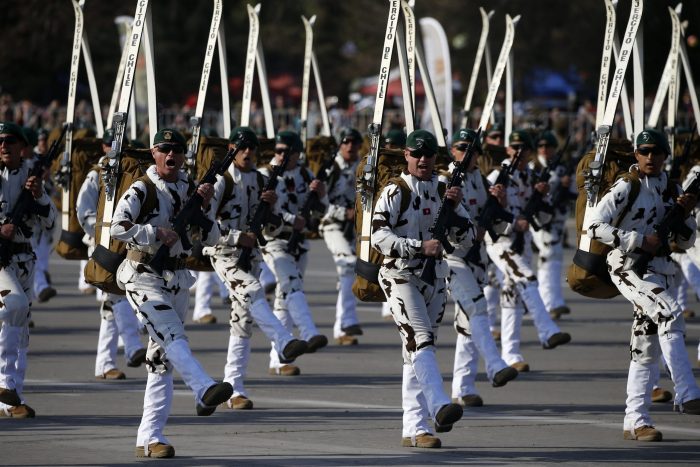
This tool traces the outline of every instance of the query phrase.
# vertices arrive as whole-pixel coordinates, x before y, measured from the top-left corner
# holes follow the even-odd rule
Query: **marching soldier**
[[[10,122],[0,122],[0,227],[0,241],[4,258],[0,267],[0,286],[2,298],[0,302],[0,320],[2,324],[0,330],[0,416],[15,418],[33,418],[36,412],[27,405],[22,395],[27,364],[27,355],[29,343],[29,324],[35,257],[30,242],[32,235],[39,229],[48,232],[54,227],[57,211],[43,187],[41,177],[29,176],[29,169],[21,156],[21,151],[29,142],[19,126]],[[8,217],[24,190],[29,190],[36,205],[32,215],[28,216],[21,226],[8,223]]]
[[[594,208],[586,235],[613,247],[606,259],[613,282],[624,297],[632,303],[634,315],[630,348],[631,358],[627,386],[627,397],[623,433],[624,439],[643,441],[661,441],[662,433],[654,428],[649,411],[654,374],[658,372],[659,357],[663,354],[675,386],[675,404],[685,413],[700,414],[700,389],[696,384],[684,342],[685,325],[681,308],[668,291],[674,280],[675,266],[666,252],[659,250],[662,242],[653,227],[676,202],[690,214],[698,199],[691,195],[677,196],[678,187],[667,182],[667,176],[663,171],[664,161],[671,151],[665,136],[656,130],[646,129],[637,136],[635,155],[637,162],[630,170],[639,177],[639,193],[627,211],[636,215],[623,215],[632,192],[632,180],[620,177]],[[681,249],[690,247],[695,239],[696,221],[691,215],[684,221],[692,233],[688,239],[677,233],[673,239]],[[654,255],[642,276],[631,267],[641,251]]]
[[[217,216],[221,236],[217,246],[204,248],[204,253],[210,255],[217,275],[226,286],[231,297],[230,334],[224,380],[233,386],[233,395],[227,404],[230,409],[244,410],[253,408],[253,403],[244,387],[244,382],[251,350],[250,338],[254,321],[280,352],[278,359],[283,364],[289,364],[306,351],[307,343],[294,337],[274,314],[265,297],[264,290],[258,279],[262,259],[258,249],[256,235],[245,230],[261,199],[274,207],[278,197],[274,190],[262,191],[264,178],[254,167],[258,138],[249,127],[239,127],[232,131],[230,149],[242,133],[244,140],[243,145],[236,156],[230,172],[218,178],[210,207]],[[244,249],[251,249],[250,270],[240,263]]]
[[[571,182],[571,177],[564,172],[564,167],[560,166],[550,172],[549,185],[553,208],[553,216],[551,221],[538,230],[532,232],[534,242],[538,249],[537,276],[540,294],[545,305],[554,319],[558,319],[561,315],[570,313],[570,309],[566,306],[563,295],[561,282],[563,262],[563,250],[565,223],[569,216],[569,207],[572,193],[575,197],[575,188]],[[548,130],[539,135],[537,142],[537,157],[531,164],[532,168],[540,169],[549,165],[555,156],[558,143],[554,134]]]
[[[354,235],[347,233],[350,225],[350,232],[354,232],[355,174],[358,163],[358,155],[362,140],[361,134],[353,128],[344,128],[340,133],[340,145],[330,174],[328,192],[329,207],[321,222],[320,231],[329,250],[332,253],[338,276],[339,290],[336,306],[336,317],[333,331],[336,342],[340,345],[355,345],[358,341],[356,336],[362,335],[356,309],[356,299],[352,291],[352,287],[355,277],[355,266],[356,260],[354,244]]]
[[[129,367],[138,367],[146,361],[146,350],[143,346],[139,334],[139,324],[133,310],[125,297],[109,293],[100,293],[100,325],[95,366],[95,375],[96,379],[115,380],[125,379],[126,375],[117,368],[116,361],[119,336],[124,344],[124,353]],[[99,195],[99,173],[97,169],[92,169],[87,175],[78,194],[76,204],[76,211],[79,223],[85,233],[83,241],[88,247],[88,255],[90,256],[95,247],[95,232]]]
[[[183,264],[189,252],[183,250],[179,235],[171,229],[170,221],[193,194],[194,184],[181,169],[184,163],[186,142],[183,136],[175,130],[165,129],[156,133],[151,151],[156,163],[123,194],[115,209],[110,231],[113,237],[128,243],[127,257],[117,270],[117,280],[150,336],[147,357],[148,377],[144,400],[144,411],[138,433],[136,457],[174,457],[174,449],[163,433],[172,402],[173,390],[173,367],[178,370],[185,383],[194,393],[198,415],[211,415],[217,406],[230,398],[234,389],[229,383],[215,383],[191,353],[183,325],[189,302],[189,288],[195,279]],[[168,246],[170,255],[166,261],[163,276],[157,274],[147,265],[161,245]],[[203,245],[213,246],[219,240],[219,228],[212,218],[211,230],[200,229]],[[214,186],[202,183],[195,191],[204,199],[203,210],[214,195]],[[146,204],[146,196],[157,196],[156,208],[148,213],[141,213],[142,206]],[[135,223],[141,214],[144,224]]]
[[[450,271],[447,280],[450,293],[455,303],[455,315],[454,326],[457,333],[452,384],[452,400],[465,406],[483,406],[483,400],[476,389],[475,384],[480,354],[484,358],[488,378],[494,387],[500,387],[518,376],[518,371],[510,367],[502,358],[489,328],[486,302],[483,290],[487,282],[486,271],[488,259],[482,239],[485,232],[481,231],[477,234],[480,246],[476,258],[468,258],[469,248],[459,247],[452,253],[446,256]],[[481,153],[481,146],[477,140],[474,147],[475,152],[466,171],[462,187],[462,205],[469,214],[475,220],[486,203],[488,192],[497,197],[503,205],[506,201],[506,194],[502,186],[489,187],[478,167],[478,157]],[[455,160],[449,167],[452,172],[466,155],[467,146],[476,139],[476,132],[469,129],[461,129],[454,135],[451,152]],[[497,227],[502,234],[510,227],[508,223],[500,222]]]
[[[379,283],[387,298],[402,341],[403,367],[402,402],[403,410],[403,432],[402,445],[406,447],[439,448],[442,442],[433,433],[450,431],[453,424],[462,417],[461,405],[452,403],[442,386],[442,380],[435,353],[438,327],[444,314],[446,287],[445,281],[448,271],[440,241],[436,239],[424,240],[432,237],[429,230],[441,205],[440,188],[437,174],[433,172],[437,150],[437,141],[429,131],[417,130],[409,134],[404,152],[407,163],[407,171],[386,186],[377,200],[372,221],[371,245],[386,256],[379,272]],[[468,242],[473,238],[473,226],[468,221],[468,214],[460,204],[462,191],[454,186],[445,195],[456,205],[455,214],[466,221],[466,227],[449,228],[449,240],[456,245]],[[435,280],[434,284],[425,284],[420,278],[422,266],[426,257],[436,257]],[[434,420],[435,430],[429,426],[429,419]],[[401,202],[404,196],[410,196],[410,202]],[[402,204],[409,207],[402,213]]]
[[[299,327],[301,339],[308,343],[307,353],[312,353],[328,344],[328,339],[317,330],[303,288],[303,274],[307,265],[308,241],[304,239],[297,252],[288,252],[288,241],[293,230],[304,230],[306,220],[297,213],[311,191],[316,191],[322,204],[328,206],[324,183],[313,179],[313,175],[305,168],[297,164],[303,145],[298,134],[290,131],[281,131],[275,136],[275,155],[270,165],[279,165],[283,163],[285,152],[289,151],[289,159],[276,187],[277,201],[274,211],[280,214],[282,221],[279,229],[264,232],[267,244],[261,248],[264,260],[274,274],[277,280],[274,305],[274,313],[290,331],[293,325]],[[270,373],[281,375],[296,375],[300,373],[299,368],[279,361],[279,351],[273,342],[270,358]],[[263,168],[262,173],[268,177],[272,173]]]
[[[525,362],[520,350],[520,332],[525,305],[531,314],[538,333],[538,337],[544,349],[551,349],[569,342],[572,337],[567,333],[563,333],[552,320],[540,296],[536,277],[530,266],[532,257],[531,238],[528,220],[521,215],[521,211],[525,206],[534,189],[546,194],[549,186],[542,181],[534,187],[529,186],[532,174],[527,168],[527,161],[532,145],[528,134],[521,130],[514,130],[510,136],[508,152],[511,159],[504,162],[504,166],[510,164],[519,150],[523,152],[518,166],[510,177],[505,188],[507,195],[507,205],[514,217],[513,232],[508,235],[502,235],[495,241],[489,236],[485,236],[488,255],[503,276],[503,288],[500,295],[501,301],[501,330],[502,358],[510,365],[519,371],[529,371],[529,365]],[[535,214],[535,220],[542,226],[551,220],[551,214],[541,211]],[[490,182],[495,183],[500,171],[494,171],[488,177]],[[516,239],[522,242],[522,251],[516,251]]]

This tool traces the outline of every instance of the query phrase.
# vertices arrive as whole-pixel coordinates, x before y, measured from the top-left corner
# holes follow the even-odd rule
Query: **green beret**
[[[174,129],[166,129],[159,130],[156,134],[153,141],[153,146],[163,143],[180,144],[183,148],[187,147],[186,141],[184,137],[181,133]]]
[[[22,129],[24,132],[27,140],[30,146],[35,147],[38,143],[38,133],[33,129],[29,127],[23,127]]]
[[[17,137],[25,143],[23,144],[29,144],[28,140],[26,135],[20,126],[12,122],[0,122],[0,134],[6,134],[13,135]]]
[[[503,134],[504,130],[504,129],[503,125],[499,123],[496,123],[490,127],[486,133],[487,137],[493,133],[499,133]]]
[[[420,129],[414,131],[408,135],[406,143],[406,148],[412,151],[421,150],[427,154],[435,154],[438,149],[437,141],[434,135],[426,130]]]
[[[476,135],[477,137],[477,132],[474,130],[466,128],[462,128],[457,131],[453,136],[452,144],[455,144],[459,142],[470,142],[475,141]],[[482,151],[480,141],[477,140],[475,143],[475,149],[480,152]]]
[[[654,129],[644,129],[636,138],[636,145],[637,147],[644,144],[653,144],[658,146],[663,149],[666,154],[671,154],[671,152],[668,141],[664,133]]]
[[[533,149],[533,146],[531,138],[528,132],[524,130],[513,130],[509,137],[509,145],[516,144],[521,144],[527,149]]]
[[[241,126],[234,129],[229,137],[229,141],[232,142],[236,141],[242,135],[250,144],[254,144],[255,146],[259,146],[259,141],[256,134],[250,127],[245,126]]]
[[[37,133],[37,136],[38,140],[44,139],[48,139],[49,133],[46,129],[42,128],[40,128]]]
[[[111,145],[113,141],[114,137],[114,130],[110,128],[111,129],[106,129],[103,134],[102,140],[102,144],[107,145]]]
[[[405,147],[406,143],[406,135],[403,130],[397,129],[391,129],[387,134],[385,138],[385,143],[400,147]]]
[[[556,137],[553,132],[549,131],[544,131],[539,135],[537,139],[537,141],[538,145],[540,141],[545,141],[547,145],[555,147],[557,147],[559,143]]]
[[[292,152],[299,152],[303,151],[303,144],[299,136],[296,132],[290,131],[281,131],[277,133],[275,138],[275,142],[281,144],[285,144],[290,148]]]
[[[346,127],[340,130],[339,136],[339,140],[342,142],[345,138],[350,139],[355,141],[361,143],[363,138],[359,131],[353,128]]]

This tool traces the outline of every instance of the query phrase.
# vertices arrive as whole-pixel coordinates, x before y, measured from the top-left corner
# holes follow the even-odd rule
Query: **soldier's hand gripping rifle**
[[[317,191],[310,191],[298,213],[299,216],[305,218],[305,226],[309,226],[311,218],[311,210],[320,211],[325,210],[325,206],[321,202]],[[303,228],[299,230],[294,229],[292,232],[287,244],[287,253],[294,255],[298,253],[299,246],[303,239]],[[325,160],[317,172],[314,180],[318,180],[324,184],[328,180],[329,172],[334,162],[334,157],[332,152]]]
[[[541,228],[538,224],[535,217],[538,212],[543,211],[553,214],[553,207],[544,201],[544,195],[534,188],[538,183],[543,182],[548,183],[552,172],[557,169],[568,146],[570,138],[568,136],[563,147],[559,150],[554,159],[541,169],[539,173],[533,178],[532,187],[532,193],[522,212],[522,216],[526,218],[535,231]]]
[[[487,200],[481,212],[477,218],[477,226],[486,231],[494,242],[498,239],[499,235],[495,231],[495,224],[499,222],[505,222],[512,223],[514,219],[513,214],[509,211],[501,206],[500,201],[493,195],[489,193]],[[511,176],[514,172],[519,164],[522,154],[522,150],[520,147],[510,165],[503,164],[496,180],[494,181],[493,186],[500,185],[507,186]],[[475,241],[466,256],[466,260],[473,263],[478,262],[480,255],[481,242]]]
[[[43,215],[48,215],[49,206],[40,206],[35,202],[34,197],[31,191],[23,187],[17,200],[4,222],[4,224],[12,224],[24,232],[25,237],[31,235],[25,223],[25,218],[32,213]],[[38,157],[34,165],[28,174],[28,178],[33,176],[41,179],[45,170],[52,165],[53,161],[58,157],[60,146],[70,125],[64,124],[60,136],[53,142],[45,156]],[[0,237],[0,266],[7,267],[10,263],[12,255],[11,244],[13,240]]]
[[[685,209],[681,204],[676,201],[672,207],[668,210],[659,223],[654,226],[655,232],[661,243],[656,253],[651,253],[644,250],[634,262],[631,268],[641,279],[647,271],[650,262],[655,256],[671,254],[671,249],[669,243],[669,238],[673,235],[679,235],[685,238],[690,238],[693,232],[685,223],[686,215]],[[690,194],[697,198],[700,191],[700,174],[695,177],[683,194],[684,195]]]
[[[432,234],[432,238],[440,241],[444,250],[448,253],[452,253],[454,249],[448,239],[448,231],[451,227],[455,227],[465,228],[469,225],[467,220],[456,215],[454,211],[457,207],[454,202],[445,196],[436,216],[433,224],[429,230]],[[456,168],[453,173],[447,189],[454,187],[461,189],[466,173],[473,157],[474,157],[475,147],[481,135],[481,128],[479,128],[474,138],[469,144],[466,150],[465,155],[461,162],[457,164]],[[433,256],[429,256],[424,261],[420,279],[424,282],[430,285],[434,285],[436,272],[435,271],[437,258]]]
[[[195,191],[172,221],[172,228],[178,235],[184,251],[193,248],[186,231],[191,226],[197,226],[206,231],[212,229],[213,223],[202,211],[203,199],[201,195]],[[215,184],[217,175],[222,175],[226,172],[238,153],[249,146],[250,142],[241,133],[233,146],[221,161],[214,160],[205,174],[198,182],[197,187],[203,184]],[[163,243],[148,263],[149,268],[161,277],[165,268],[165,262],[170,256],[170,247]]]
[[[258,245],[263,246],[268,244],[262,233],[265,226],[271,221],[272,215],[272,206],[261,198],[252,217],[249,222],[249,232],[253,233],[256,237]],[[281,165],[271,165],[271,173],[265,185],[262,189],[260,194],[271,190],[275,190],[278,183],[278,178],[282,176],[288,163],[291,153],[290,148],[286,148],[283,154],[283,159]],[[237,267],[249,273],[253,265],[251,263],[252,247],[241,247],[241,252],[237,263]]]

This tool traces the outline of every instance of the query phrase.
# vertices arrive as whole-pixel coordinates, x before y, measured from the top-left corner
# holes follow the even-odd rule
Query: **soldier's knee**
[[[21,293],[11,293],[1,298],[0,319],[8,324],[12,326],[23,326],[28,322],[29,316],[29,301],[27,297],[24,293],[20,292]]]
[[[230,335],[243,338],[252,338],[252,320],[246,318],[238,319],[234,322],[233,318],[230,322]]]

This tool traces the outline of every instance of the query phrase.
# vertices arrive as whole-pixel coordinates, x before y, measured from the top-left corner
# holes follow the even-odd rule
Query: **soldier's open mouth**
[[[173,159],[167,159],[165,163],[167,167],[174,168],[176,165],[175,160]]]

